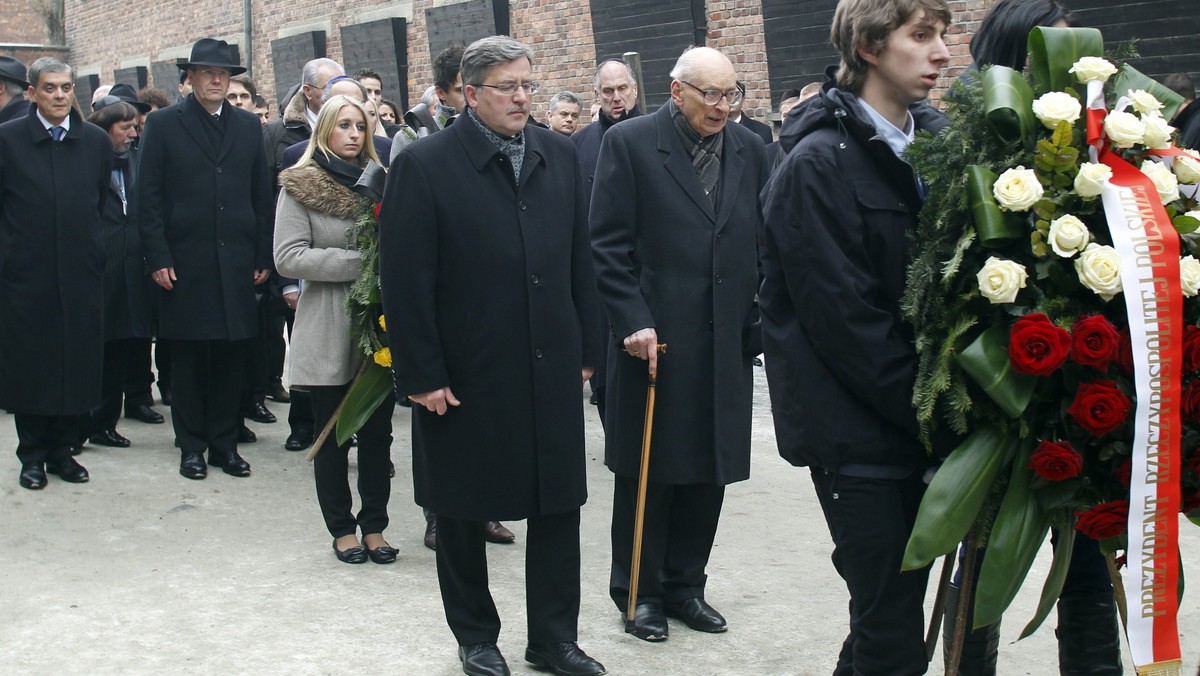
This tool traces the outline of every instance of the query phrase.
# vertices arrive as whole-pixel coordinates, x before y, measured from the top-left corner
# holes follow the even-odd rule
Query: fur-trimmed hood
[[[308,209],[337,218],[351,220],[355,219],[361,206],[366,199],[334,180],[327,172],[314,162],[303,165],[291,167],[280,173],[280,185],[284,191]]]

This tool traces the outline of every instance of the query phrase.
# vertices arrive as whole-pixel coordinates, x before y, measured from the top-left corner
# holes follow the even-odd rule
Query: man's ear
[[[463,95],[468,107],[472,108],[476,108],[478,99],[477,95],[478,93],[478,88],[472,85],[464,85],[463,90]]]
[[[871,65],[877,65],[879,56],[878,52],[873,52],[866,46],[858,46],[857,51],[858,55],[867,63]]]

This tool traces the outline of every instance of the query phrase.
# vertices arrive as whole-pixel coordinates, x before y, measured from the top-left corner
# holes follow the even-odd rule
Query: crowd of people
[[[580,506],[587,500],[581,386],[589,381],[605,434],[605,463],[613,474],[610,593],[630,635],[655,644],[669,638],[671,617],[696,632],[723,633],[728,620],[706,600],[707,569],[728,485],[749,478],[753,364],[764,353],[779,453],[794,465],[808,467],[834,544],[833,559],[850,595],[849,629],[835,674],[925,673],[924,612],[928,569],[899,572],[932,461],[919,442],[910,398],[916,357],[898,306],[905,282],[906,242],[922,203],[921,183],[902,155],[917,129],[940,130],[946,119],[925,100],[951,58],[944,37],[953,20],[945,0],[839,0],[830,34],[840,60],[821,82],[782,93],[782,134],[740,111],[747,91],[728,55],[706,46],[686,49],[671,70],[670,99],[656,111],[640,111],[635,72],[619,58],[596,65],[591,123],[580,126],[584,96],[556,91],[535,111],[537,58],[530,46],[501,35],[450,47],[433,59],[430,88],[408,112],[384,95],[381,75],[321,58],[306,63],[275,115],[225,41],[201,38],[181,65],[177,96],[117,83],[76,102],[71,66],[49,57],[26,65],[0,56],[0,405],[15,414],[21,487],[43,490],[51,473],[72,484],[90,479],[75,457],[83,443],[123,447],[132,443],[116,429],[121,415],[155,425],[165,422],[151,395],[155,372],[180,451],[179,475],[201,481],[213,466],[236,478],[252,474],[238,447],[256,439],[244,421],[276,422],[265,401],[289,403],[287,451],[305,451],[335,415],[365,356],[352,340],[346,302],[365,255],[349,233],[375,202],[360,188],[373,163],[387,170],[378,219],[379,284],[396,388],[345,444],[329,435],[314,458],[316,494],[337,560],[389,564],[398,553],[386,540],[394,405],[413,406],[411,451],[416,502],[424,509],[446,615],[465,674],[508,674],[496,643],[502,623],[488,587],[486,544],[515,540],[501,520],[527,519],[528,663],[561,674],[606,673],[577,643],[580,602]],[[1121,673],[1114,605],[1095,542],[1081,537],[1059,608],[1062,673]],[[1025,66],[1024,37],[1032,26],[1072,25],[1071,15],[1054,0],[999,0],[971,44],[975,65]],[[999,625],[969,632],[960,673],[995,673]],[[660,389],[648,474],[641,470],[647,391]],[[1200,114],[1190,105],[1174,120],[1186,145],[1200,137]],[[1166,83],[1192,100],[1192,82],[1181,73]],[[357,446],[357,514],[348,456]]]

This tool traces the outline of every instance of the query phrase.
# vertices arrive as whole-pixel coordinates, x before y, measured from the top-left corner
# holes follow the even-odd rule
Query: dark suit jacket
[[[763,140],[764,144],[771,144],[774,140],[773,133],[770,126],[760,121],[754,119],[743,113],[739,121],[739,124],[754,132],[757,136]]]
[[[670,103],[655,113],[616,125],[605,134],[593,188],[590,219],[598,289],[613,332],[609,350],[606,423],[606,464],[618,475],[636,478],[640,459],[648,376],[646,362],[621,352],[622,339],[642,328],[655,327],[660,342],[668,344],[657,386],[660,405],[655,414],[650,480],[661,483],[730,483],[748,478],[752,390],[751,359],[743,340],[746,328],[756,317],[754,302],[758,282],[757,237],[761,221],[758,196],[768,177],[764,145],[752,132],[736,124],[726,124],[717,210],[705,194],[671,116]]]
[[[226,104],[222,113],[223,134],[219,146],[211,144],[205,111],[191,95],[177,105],[149,114],[140,147],[141,159],[137,211],[149,271],[174,267],[178,277],[173,290],[163,292],[158,332],[160,338],[194,340],[238,340],[256,336],[258,324],[253,279],[255,269],[271,269],[274,204],[269,165],[264,148],[261,125],[256,115]]]
[[[145,266],[140,233],[131,208],[123,204],[118,184],[110,172],[107,188],[108,194],[100,225],[100,229],[105,258],[104,275],[104,339],[150,338],[150,289]],[[129,154],[125,188],[125,202],[132,198],[137,189],[139,151],[134,147]]]
[[[2,108],[0,108],[0,124],[27,115],[30,109],[30,102],[18,95]]]

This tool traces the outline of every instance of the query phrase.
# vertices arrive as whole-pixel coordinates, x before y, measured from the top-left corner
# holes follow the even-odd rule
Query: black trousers
[[[288,417],[289,427],[292,433],[307,431],[310,436],[320,432],[316,428],[316,418],[312,398],[307,390],[300,390],[293,387],[289,389],[290,403]],[[289,311],[285,326],[290,339],[294,323],[294,311]],[[280,372],[282,375],[282,357],[280,357]]]
[[[253,404],[264,402],[268,382],[268,350],[267,346],[268,314],[266,303],[261,300],[257,304],[257,316],[258,332],[256,336],[245,341],[245,351],[243,363],[244,371],[244,379],[241,403],[244,411],[249,409]]]
[[[833,564],[846,583],[850,596],[850,632],[843,644],[834,674],[838,676],[887,674],[899,676],[925,673],[929,665],[925,657],[923,604],[929,568],[901,573],[901,563],[925,487],[919,470],[904,479],[876,479],[834,474],[819,468],[812,468],[812,478],[834,543]]]
[[[70,447],[78,443],[80,438],[80,426],[85,417],[79,415],[55,416],[17,413],[13,415],[18,440],[17,457],[22,464],[33,463],[56,462],[70,457]]]
[[[211,456],[225,457],[236,452],[239,427],[239,404],[244,377],[243,358],[247,341],[206,340],[172,340],[171,344],[172,366],[172,420],[181,451],[185,453],[209,451]]]
[[[649,483],[647,491],[637,602],[655,601],[675,603],[692,598],[703,598],[707,576],[705,571],[714,541],[726,487],[712,484],[673,485]],[[610,594],[618,609],[625,613],[629,594],[638,480],[615,475],[611,535],[613,556],[610,577]]]
[[[282,379],[286,352],[286,344],[284,338],[284,331],[290,336],[295,311],[286,310],[286,317],[276,309],[269,309],[267,314],[265,338],[266,342],[267,370],[268,381],[273,382]]]
[[[128,356],[126,364],[125,380],[122,387],[125,401],[128,405],[153,405],[154,401],[151,391],[151,386],[154,381],[154,376],[151,368],[153,344],[151,338],[135,338],[127,340],[135,342],[128,350]]]
[[[533,642],[563,642],[576,640],[580,602],[580,576],[579,509],[563,513],[529,517],[526,538],[526,598],[528,625],[528,641]],[[448,624],[458,643],[462,645],[497,641],[501,622],[489,589],[484,530],[486,521],[465,520],[439,515],[436,556],[439,584]]]
[[[130,338],[105,341],[104,348],[101,399],[99,406],[92,410],[87,429],[82,431],[86,437],[107,429],[115,429],[121,415],[124,392],[130,370],[129,365],[137,360],[141,356],[140,351],[148,347],[147,339]],[[145,383],[145,391],[149,393],[149,383]]]
[[[358,490],[361,506],[356,518],[352,511],[353,501],[348,481],[348,463],[349,441],[340,447],[336,442],[336,433],[330,433],[314,460],[314,471],[318,501],[328,530],[334,538],[355,534],[360,528],[364,535],[384,532],[389,523],[387,509],[390,493],[389,460],[392,437],[392,415],[395,403],[394,395],[389,395],[358,432]],[[349,384],[343,386],[311,387],[313,409],[323,426],[329,419],[349,388]]]

